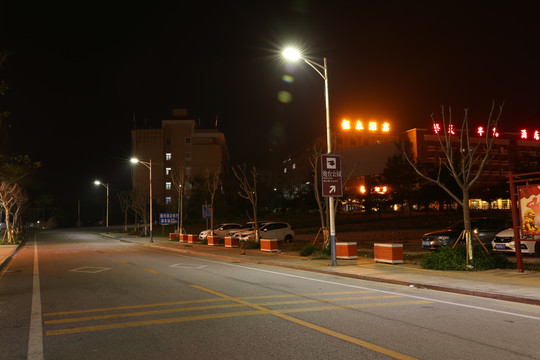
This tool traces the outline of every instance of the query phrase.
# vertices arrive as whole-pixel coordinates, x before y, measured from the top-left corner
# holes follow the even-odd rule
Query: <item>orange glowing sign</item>
[[[361,120],[357,120],[354,124],[354,130],[359,131],[365,131],[367,126],[367,131],[372,132],[380,131],[381,132],[390,132],[390,126],[389,122],[379,123],[375,121],[370,121],[366,123]],[[347,119],[343,119],[341,125],[341,130],[351,130],[352,126],[351,121]]]

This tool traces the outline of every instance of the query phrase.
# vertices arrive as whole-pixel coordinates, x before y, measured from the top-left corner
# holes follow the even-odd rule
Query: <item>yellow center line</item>
[[[144,270],[157,274],[159,274],[159,272],[151,269],[145,268],[144,269]]]
[[[310,323],[279,312],[280,311],[271,310],[258,305],[247,302],[240,299],[236,298],[196,285],[190,285],[193,287],[198,289],[225,299],[237,302],[253,308],[261,312],[272,315],[297,324],[343,340],[363,347],[401,360],[413,360],[415,358],[394,351],[356,338]]]

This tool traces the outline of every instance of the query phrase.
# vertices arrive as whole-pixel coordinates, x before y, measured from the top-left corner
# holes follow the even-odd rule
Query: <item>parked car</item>
[[[283,222],[268,222],[259,228],[259,233],[261,238],[272,239],[277,239],[279,242],[284,240],[289,242],[293,240],[295,234],[290,224]],[[240,241],[255,241],[255,230],[250,230],[239,233],[237,237],[238,237]]]
[[[497,233],[492,242],[493,250],[494,251],[513,253],[515,253],[514,230],[513,228],[509,228]],[[521,252],[525,254],[533,254],[537,257],[540,257],[540,235],[521,235],[521,242],[520,240],[521,248]]]
[[[250,221],[241,226],[241,228],[231,230],[227,235],[227,236],[234,237],[238,237],[240,233],[247,231],[253,231],[253,227],[254,223],[253,221]],[[261,228],[264,224],[269,223],[266,221],[257,221],[259,228]]]
[[[491,242],[497,233],[509,226],[509,220],[502,218],[482,217],[480,218],[471,218],[471,229],[474,233],[473,238],[473,246],[480,246],[476,238],[477,236],[482,243],[489,249],[491,248]],[[464,229],[464,221],[462,220],[445,229],[440,230],[427,233],[422,236],[422,246],[424,249],[435,250],[442,246],[453,246],[460,236]],[[465,241],[465,239],[460,239],[460,241]]]
[[[237,223],[225,223],[221,224],[215,225],[213,229],[214,235],[223,238],[228,235],[229,232],[234,229],[238,229],[242,227],[242,225]],[[200,232],[199,237],[198,235],[199,240],[205,240],[210,233],[212,229],[207,229]]]

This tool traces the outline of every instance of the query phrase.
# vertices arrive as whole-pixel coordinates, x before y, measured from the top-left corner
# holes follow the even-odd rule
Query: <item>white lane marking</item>
[[[112,269],[113,268],[97,267],[93,267],[85,266],[87,267],[76,268],[78,269],[67,270],[71,272],[91,273],[97,273],[107,271]]]
[[[473,309],[514,316],[540,321],[540,317],[536,316],[527,315],[505,311],[458,303],[436,299],[390,291],[381,290],[362,286],[346,284],[330,281],[328,280],[316,279],[303,276],[290,274],[269,270],[222,262],[201,258],[198,259],[212,263],[252,270],[289,277],[335,285],[358,289],[367,290],[389,294],[413,298],[423,300],[428,300],[433,302],[451,305]],[[177,255],[179,256],[190,257],[185,255]],[[333,276],[330,274],[323,274],[328,275]]]
[[[29,333],[28,354],[27,360],[44,360],[43,349],[42,315],[41,305],[39,272],[37,242],[37,238],[35,235],[34,240],[34,258],[33,281],[32,303],[31,308],[30,329]]]

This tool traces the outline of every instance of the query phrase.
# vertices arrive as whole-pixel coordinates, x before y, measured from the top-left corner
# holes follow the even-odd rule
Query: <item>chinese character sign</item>
[[[159,216],[160,225],[178,224],[178,213],[160,213]]]
[[[522,235],[535,235],[540,234],[540,185],[536,184],[537,185],[527,185],[518,187],[518,193],[520,214],[520,218],[522,233]]]

